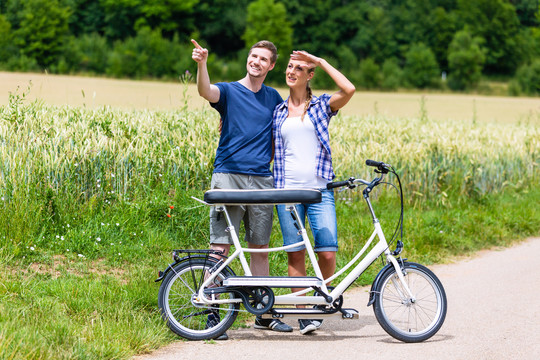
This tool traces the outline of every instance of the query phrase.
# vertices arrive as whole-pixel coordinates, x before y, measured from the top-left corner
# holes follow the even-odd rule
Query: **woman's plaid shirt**
[[[337,114],[337,111],[333,112],[330,107],[329,102],[331,95],[324,94],[319,97],[313,96],[304,119],[309,118],[314,125],[319,140],[319,144],[317,154],[317,175],[329,181],[333,180],[335,176],[332,165],[331,150],[329,142],[330,138],[328,128],[331,117]],[[281,128],[288,115],[288,99],[276,106],[273,115],[273,134],[275,147],[273,172],[275,188],[284,188],[285,181],[284,176],[284,152],[283,139],[281,133]]]

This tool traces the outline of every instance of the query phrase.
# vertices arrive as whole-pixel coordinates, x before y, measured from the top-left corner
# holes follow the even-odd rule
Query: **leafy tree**
[[[536,15],[539,11],[539,0],[509,0],[514,6],[516,10],[516,13],[522,25],[532,27],[537,26],[540,24],[539,20]]]
[[[271,41],[277,46],[279,57],[274,71],[269,74],[269,81],[282,80],[283,72],[289,59],[289,55],[292,50],[292,29],[289,22],[286,19],[286,10],[283,4],[274,2],[274,0],[256,0],[249,5],[247,11],[247,20],[246,29],[243,38],[248,49],[257,41],[265,39]]]
[[[337,0],[292,0],[288,1],[284,1],[282,5],[286,6],[288,20],[293,28],[293,40],[294,48],[303,49],[312,53],[318,56],[326,56],[337,49],[336,44],[340,42],[339,39],[340,33],[338,28],[346,22],[335,22],[335,12],[339,7],[335,4]],[[329,20],[329,15],[334,18]]]
[[[372,57],[377,63],[381,63],[388,58],[394,56],[398,53],[398,45],[393,34],[395,30],[389,13],[381,7],[372,6],[374,7],[366,7],[361,20],[356,22],[358,29],[348,43],[352,50],[357,53],[359,58],[365,58]]]
[[[138,29],[145,27],[156,29],[168,34],[172,37],[175,32],[185,34],[195,30],[192,17],[189,16],[199,0],[98,0],[105,14],[104,24],[104,32],[107,38],[115,40],[134,36]]]
[[[234,58],[238,51],[242,50],[245,46],[242,36],[244,34],[246,26],[247,7],[251,0],[237,0],[233,2],[229,0],[206,0],[198,3],[194,8],[193,19],[200,34],[200,40],[206,43],[211,52],[216,54],[220,58],[226,57],[230,58]]]
[[[449,73],[448,83],[451,89],[458,90],[464,90],[476,86],[481,77],[483,65],[485,61],[485,55],[481,48],[482,38],[473,38],[467,30],[458,31],[450,45],[448,53]]]
[[[71,34],[77,37],[87,34],[97,33],[103,36],[105,24],[105,11],[100,0],[63,0],[71,10],[71,15],[69,19],[69,26]]]
[[[422,43],[417,44],[413,44],[406,54],[406,61],[404,69],[404,75],[407,82],[414,87],[419,88],[434,87],[438,85],[439,68],[434,55],[430,48]]]
[[[491,73],[497,73],[504,74],[512,73],[521,62],[524,56],[520,48],[523,42],[519,32],[520,23],[514,8],[508,1],[502,0],[458,0],[458,12],[462,27],[468,26],[473,36],[485,39],[484,47],[486,50],[486,70]]]
[[[0,62],[7,60],[9,56],[8,47],[11,42],[11,24],[9,23],[4,15],[0,14]]]
[[[427,33],[427,44],[433,51],[439,65],[442,69],[447,69],[448,67],[447,59],[448,57],[447,53],[450,42],[451,42],[456,31],[456,26],[457,20],[454,12],[448,12],[442,7],[437,7],[430,12]]]
[[[48,66],[54,62],[62,47],[63,42],[68,34],[68,19],[70,15],[70,9],[64,6],[57,0],[11,0],[7,6],[6,12],[12,26],[13,42],[20,50],[21,54],[29,58],[35,59],[40,66]]]

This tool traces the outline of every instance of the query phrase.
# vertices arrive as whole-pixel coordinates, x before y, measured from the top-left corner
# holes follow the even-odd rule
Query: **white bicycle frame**
[[[359,263],[355,266],[345,278],[341,280],[329,294],[332,300],[328,302],[323,296],[300,296],[314,289],[308,287],[300,291],[284,295],[279,295],[275,297],[274,305],[327,305],[337,300],[352,283],[380,256],[384,253],[388,262],[393,265],[402,285],[406,292],[403,296],[414,302],[415,300],[404,278],[398,262],[391,253],[380,224],[373,211],[369,198],[366,198],[373,220],[374,230],[371,236],[360,251],[341,269],[329,278],[320,282],[320,288],[324,293],[328,294],[327,284],[351,268],[363,255],[377,236],[378,241]],[[302,237],[302,242],[286,246],[260,249],[243,248],[230,219],[225,204],[208,204],[201,200],[194,198],[198,201],[211,206],[215,206],[217,210],[224,214],[228,226],[227,230],[231,237],[235,250],[203,283],[199,290],[198,297],[193,301],[203,304],[219,304],[235,302],[242,302],[240,298],[226,299],[219,299],[219,295],[210,295],[204,294],[204,290],[212,283],[216,276],[236,258],[240,260],[245,276],[252,276],[249,265],[245,257],[245,253],[281,251],[298,247],[304,245],[317,279],[323,279],[311,242],[296,210],[295,204],[286,204],[287,211],[292,211],[298,220],[296,221],[300,228],[299,232]],[[366,181],[359,179],[354,181],[366,184],[370,183]],[[260,286],[273,286],[269,280],[268,283]],[[304,287],[302,286],[292,285],[291,287]],[[286,277],[291,280],[295,277]]]

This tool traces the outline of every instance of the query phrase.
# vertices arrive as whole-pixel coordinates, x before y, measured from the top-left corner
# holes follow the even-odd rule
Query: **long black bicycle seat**
[[[229,205],[260,204],[273,204],[296,203],[306,203],[311,204],[321,202],[321,191],[313,189],[274,189],[252,190],[220,189],[208,190],[204,195],[204,201],[209,204],[225,204]]]

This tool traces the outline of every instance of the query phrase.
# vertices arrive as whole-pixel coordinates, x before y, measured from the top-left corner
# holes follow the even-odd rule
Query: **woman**
[[[303,51],[293,51],[286,72],[286,82],[290,89],[290,96],[274,110],[273,132],[275,145],[274,166],[274,188],[322,188],[335,177],[333,170],[329,140],[328,126],[332,116],[336,115],[337,111],[347,104],[355,92],[355,87],[348,79],[325,60]],[[303,224],[307,215],[315,242],[314,249],[318,256],[318,262],[325,279],[333,275],[336,267],[337,237],[337,227],[333,191],[326,190],[322,191],[322,202],[317,204],[301,204],[296,206]],[[324,94],[318,97],[312,95],[310,83],[317,65],[333,79],[340,90],[332,95]],[[302,241],[290,213],[285,209],[285,205],[278,205],[277,210],[285,246]],[[288,250],[288,276],[306,276],[305,255],[305,246]],[[323,320],[307,320],[299,319],[300,333],[305,334],[317,330],[320,326]],[[293,292],[300,290],[292,288]]]

